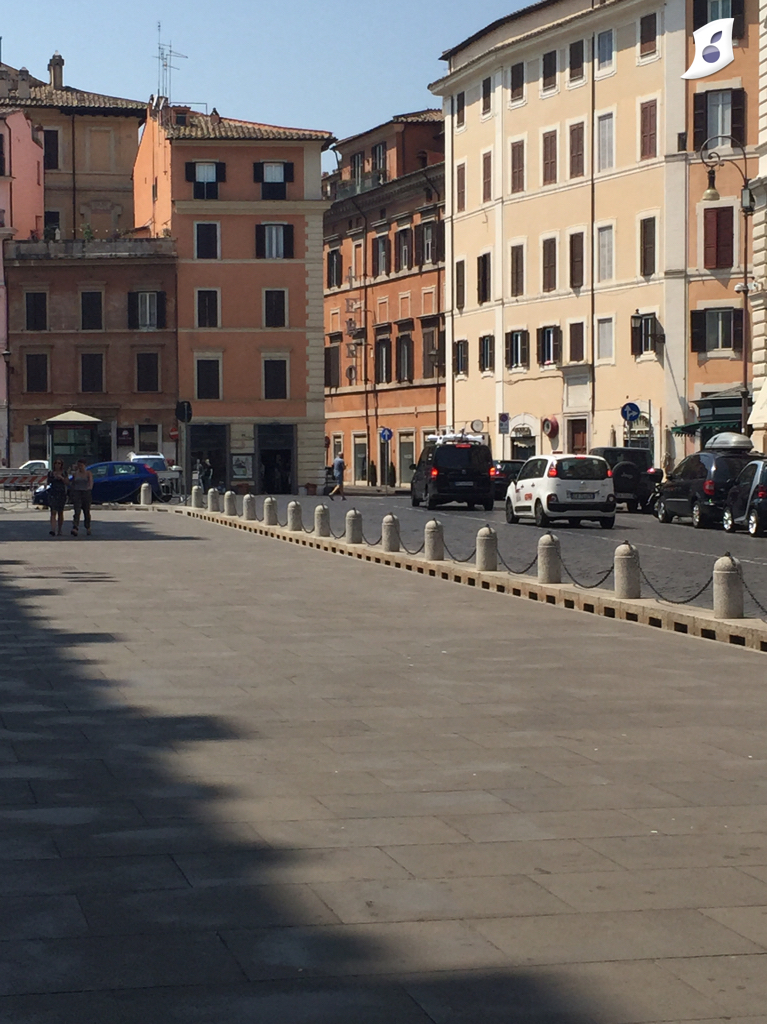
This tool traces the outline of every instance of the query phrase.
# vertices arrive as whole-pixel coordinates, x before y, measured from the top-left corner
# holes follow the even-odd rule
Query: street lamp
[[[721,198],[716,186],[716,170],[725,163],[732,164],[741,175],[743,183],[741,194],[741,211],[743,215],[743,281],[736,286],[735,291],[743,295],[743,332],[741,410],[743,433],[747,428],[750,407],[749,396],[749,316],[748,295],[749,291],[748,272],[748,218],[753,215],[755,203],[747,172],[747,157],[743,146],[730,135],[717,135],[706,139],[700,150],[700,157],[708,172],[708,184],[701,201],[718,202]],[[743,169],[733,158],[724,158],[715,150],[707,150],[709,143],[718,145],[725,141],[729,142],[732,148],[739,150],[743,160]]]

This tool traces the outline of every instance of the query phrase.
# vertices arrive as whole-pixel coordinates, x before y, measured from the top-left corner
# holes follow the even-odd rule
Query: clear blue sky
[[[299,0],[266,3],[262,0],[184,0],[134,0],[122,3],[111,0],[38,0],[24,4],[6,4],[0,22],[3,61],[13,66],[26,66],[35,77],[46,79],[49,56],[58,49],[65,58],[65,83],[89,90],[144,100],[157,90],[157,21],[162,21],[162,39],[189,58],[175,60],[178,70],[173,72],[173,100],[204,101],[224,115],[278,124],[331,130],[339,139],[383,122],[395,114],[438,104],[426,85],[445,72],[439,54],[487,24],[525,5],[521,0],[488,0],[476,6],[463,0],[357,0],[353,4]]]

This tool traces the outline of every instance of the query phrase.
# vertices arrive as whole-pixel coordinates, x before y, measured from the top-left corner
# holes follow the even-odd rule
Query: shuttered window
[[[25,311],[26,315],[25,324],[26,331],[43,331],[47,330],[47,293],[43,292],[27,292],[25,296]]]
[[[581,122],[570,126],[569,131],[570,155],[570,178],[575,178],[583,176],[585,172],[584,163],[584,124]]]
[[[525,187],[525,172],[524,141],[520,140],[511,143],[511,193],[518,193],[523,192]]]
[[[557,51],[553,50],[544,54],[542,58],[542,71],[543,89],[548,90],[556,87],[557,64]]]
[[[571,82],[580,81],[584,76],[584,44],[583,40],[579,40],[570,44],[569,51],[569,78]]]
[[[489,152],[482,155],[482,194],[483,202],[490,202],[492,199],[492,153]]]
[[[462,128],[465,124],[465,92],[459,92],[456,97],[456,128]]]
[[[215,328],[219,327],[218,293],[217,290],[205,290],[201,289],[197,291],[197,326],[200,328]]]
[[[264,400],[284,400],[288,398],[288,389],[287,360],[283,358],[264,358],[263,365]]]
[[[578,322],[569,324],[569,362],[580,362],[584,360],[585,356],[585,331],[583,322]]]
[[[461,164],[456,169],[456,208],[457,212],[463,212],[466,208],[466,169],[465,164]]]
[[[454,344],[454,374],[459,375],[468,375],[469,367],[468,363],[469,353],[468,340],[460,340]]]
[[[524,249],[523,245],[516,245],[511,247],[511,296],[516,297],[524,295]]]
[[[614,166],[614,119],[612,114],[607,114],[599,117],[597,125],[598,141],[598,170],[602,171],[610,169]]]
[[[613,226],[602,226],[598,230],[598,280],[601,281],[611,280],[614,276],[614,250],[613,237],[614,239]]]
[[[491,253],[486,253],[478,257],[477,262],[477,271],[478,303],[482,304],[491,300]]]
[[[650,276],[656,272],[656,219],[653,217],[640,220],[640,260],[641,264],[640,269],[642,276]]]
[[[85,331],[88,330],[103,330],[103,297],[102,292],[98,291],[81,292],[81,329]]]
[[[495,365],[495,344],[494,337],[490,335],[486,335],[479,338],[479,368],[480,372],[490,372],[494,371]]]
[[[35,393],[48,391],[48,355],[45,353],[27,353],[25,359],[26,391]]]
[[[338,249],[328,251],[327,260],[327,288],[336,288],[341,286],[343,275],[343,260],[341,251]]]
[[[136,354],[136,390],[141,393],[159,392],[159,354],[155,352],[146,352]]]
[[[221,364],[219,359],[212,359],[198,358],[196,364],[197,398],[201,400],[219,400],[221,396],[220,389],[220,380]]]
[[[508,369],[528,368],[530,360],[529,345],[529,332],[525,330],[508,332],[505,337],[505,364]]]
[[[570,257],[570,288],[577,289],[583,287],[584,281],[584,234],[581,232],[570,235],[569,241]]]
[[[649,159],[657,156],[657,101],[653,100],[641,104],[640,111],[640,126],[641,138],[640,151],[641,159]]]
[[[98,393],[103,392],[103,353],[81,353],[81,391],[85,393]]]
[[[465,283],[465,261],[461,260],[456,262],[455,269],[455,304],[457,309],[463,309],[465,305],[465,296],[466,292]]]
[[[324,385],[328,388],[338,388],[340,385],[340,345],[332,345],[325,348],[324,353],[325,370],[324,377]]]
[[[543,185],[556,183],[557,179],[557,131],[551,131],[543,134],[542,140],[543,148]]]
[[[709,208],[704,210],[704,268],[709,269],[731,268],[734,264],[733,213],[733,207],[725,207]]]
[[[653,13],[640,18],[640,56],[643,57],[649,56],[656,53],[657,47],[657,15]]]
[[[264,291],[264,326],[268,328],[277,328],[286,326],[286,293],[284,289],[275,289]]]
[[[219,227],[218,223],[196,223],[196,259],[219,259],[218,246],[218,233]]]
[[[512,102],[517,102],[524,99],[524,63],[520,62],[511,66],[511,98]]]
[[[492,99],[492,79],[488,77],[483,80],[482,85],[482,114],[485,115],[491,113]]]
[[[551,238],[543,240],[542,249],[542,290],[545,292],[555,291],[557,283],[556,239]]]

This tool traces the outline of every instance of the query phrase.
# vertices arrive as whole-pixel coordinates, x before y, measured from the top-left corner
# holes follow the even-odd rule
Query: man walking
[[[343,457],[343,452],[339,451],[333,462],[333,475],[336,482],[336,486],[330,493],[331,500],[334,500],[334,494],[339,493],[343,501],[347,500],[344,494],[344,481],[345,463]]]
[[[77,537],[78,533],[81,514],[83,515],[87,535],[91,536],[91,505],[93,482],[92,472],[87,468],[85,459],[79,459],[70,480],[69,488],[73,507],[73,522],[71,535]]]

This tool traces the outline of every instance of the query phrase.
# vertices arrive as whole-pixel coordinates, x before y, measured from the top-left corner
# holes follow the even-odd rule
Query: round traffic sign
[[[624,421],[631,423],[639,419],[641,411],[638,405],[633,402],[627,402],[621,409],[621,415]]]
[[[380,437],[382,441],[387,442],[391,441],[393,437],[393,431],[387,427],[383,427],[380,431]]]
[[[169,436],[170,440],[175,441],[179,438],[179,432],[177,427],[174,426],[169,429]]]

